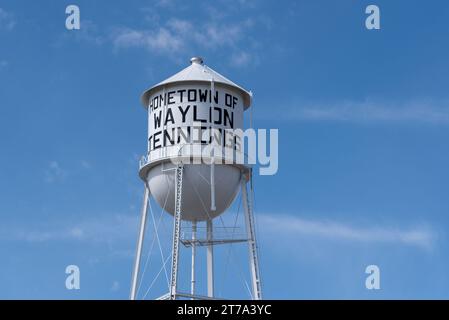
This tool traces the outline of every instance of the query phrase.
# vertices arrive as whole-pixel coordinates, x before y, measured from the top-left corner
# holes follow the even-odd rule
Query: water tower
[[[252,94],[204,64],[202,58],[194,57],[187,68],[145,91],[140,99],[148,114],[148,147],[147,152],[140,162],[139,176],[144,182],[145,187],[137,249],[131,287],[131,300],[135,299],[150,196],[167,212],[173,216],[173,236],[170,281],[170,291],[162,299],[190,298],[191,299],[214,298],[214,280],[213,249],[214,245],[246,241],[249,248],[249,261],[252,284],[252,298],[258,300],[262,298],[254,220],[252,208],[252,194],[248,192],[247,187],[253,177],[251,167],[237,160],[244,158],[239,156],[242,141],[238,141],[238,136],[232,135],[232,130],[243,129],[243,114],[251,106]],[[214,239],[213,220],[227,210],[241,188],[241,192],[245,216],[246,233],[243,239]],[[192,249],[191,288],[190,293],[180,292],[177,285],[180,243]],[[195,258],[197,247],[205,247],[207,251],[207,295],[198,295],[195,291]],[[181,239],[180,231],[181,221],[190,221],[192,226],[190,240]],[[206,225],[206,239],[197,238],[197,226],[200,222]]]

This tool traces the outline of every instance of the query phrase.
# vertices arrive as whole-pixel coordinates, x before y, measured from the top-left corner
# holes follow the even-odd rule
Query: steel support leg
[[[261,300],[262,298],[261,284],[259,268],[259,263],[258,258],[256,237],[255,233],[254,218],[252,208],[252,195],[248,196],[247,187],[247,182],[244,174],[242,174],[241,184],[243,204],[245,213],[245,217],[248,240],[249,254],[250,266],[252,282],[253,300]]]
[[[192,225],[192,246],[191,251],[192,249],[191,274],[191,295],[194,296],[195,294],[195,274],[196,246],[196,240],[197,226],[197,222],[193,220]]]
[[[207,248],[207,296],[213,299],[214,295],[214,277],[213,250],[213,246],[212,242],[213,238],[213,224],[211,219],[207,219],[207,239],[209,242],[209,244]]]
[[[147,186],[145,186],[144,196],[142,208],[139,236],[138,237],[136,254],[131,287],[130,300],[135,300],[136,298],[137,283],[139,274],[141,255],[145,232],[146,226],[148,207],[148,203],[150,194],[149,190]]]

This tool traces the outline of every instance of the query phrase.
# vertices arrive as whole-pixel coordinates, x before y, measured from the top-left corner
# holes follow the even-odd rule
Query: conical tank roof
[[[252,93],[246,90],[204,64],[202,58],[198,57],[194,57],[190,60],[191,65],[176,74],[148,89],[141,95],[141,102],[144,107],[148,108],[149,99],[152,93],[165,85],[179,83],[198,82],[203,83],[205,82],[210,83],[213,79],[216,84],[217,83],[227,86],[240,91],[243,97],[243,104],[245,110],[250,107],[252,99]]]

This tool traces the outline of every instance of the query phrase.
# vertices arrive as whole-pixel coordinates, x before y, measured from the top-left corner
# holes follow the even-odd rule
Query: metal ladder
[[[175,198],[175,210],[174,221],[172,255],[171,278],[170,287],[170,291],[169,295],[171,300],[175,300],[177,292],[177,278],[179,259],[180,228],[181,224],[181,217],[182,189],[183,177],[184,165],[181,163],[177,165],[175,176],[176,181]]]

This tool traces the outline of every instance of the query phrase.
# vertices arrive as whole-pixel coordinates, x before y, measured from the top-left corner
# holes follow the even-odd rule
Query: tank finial
[[[192,57],[190,60],[191,64],[198,64],[202,65],[204,62],[202,57],[194,56],[196,57]]]

